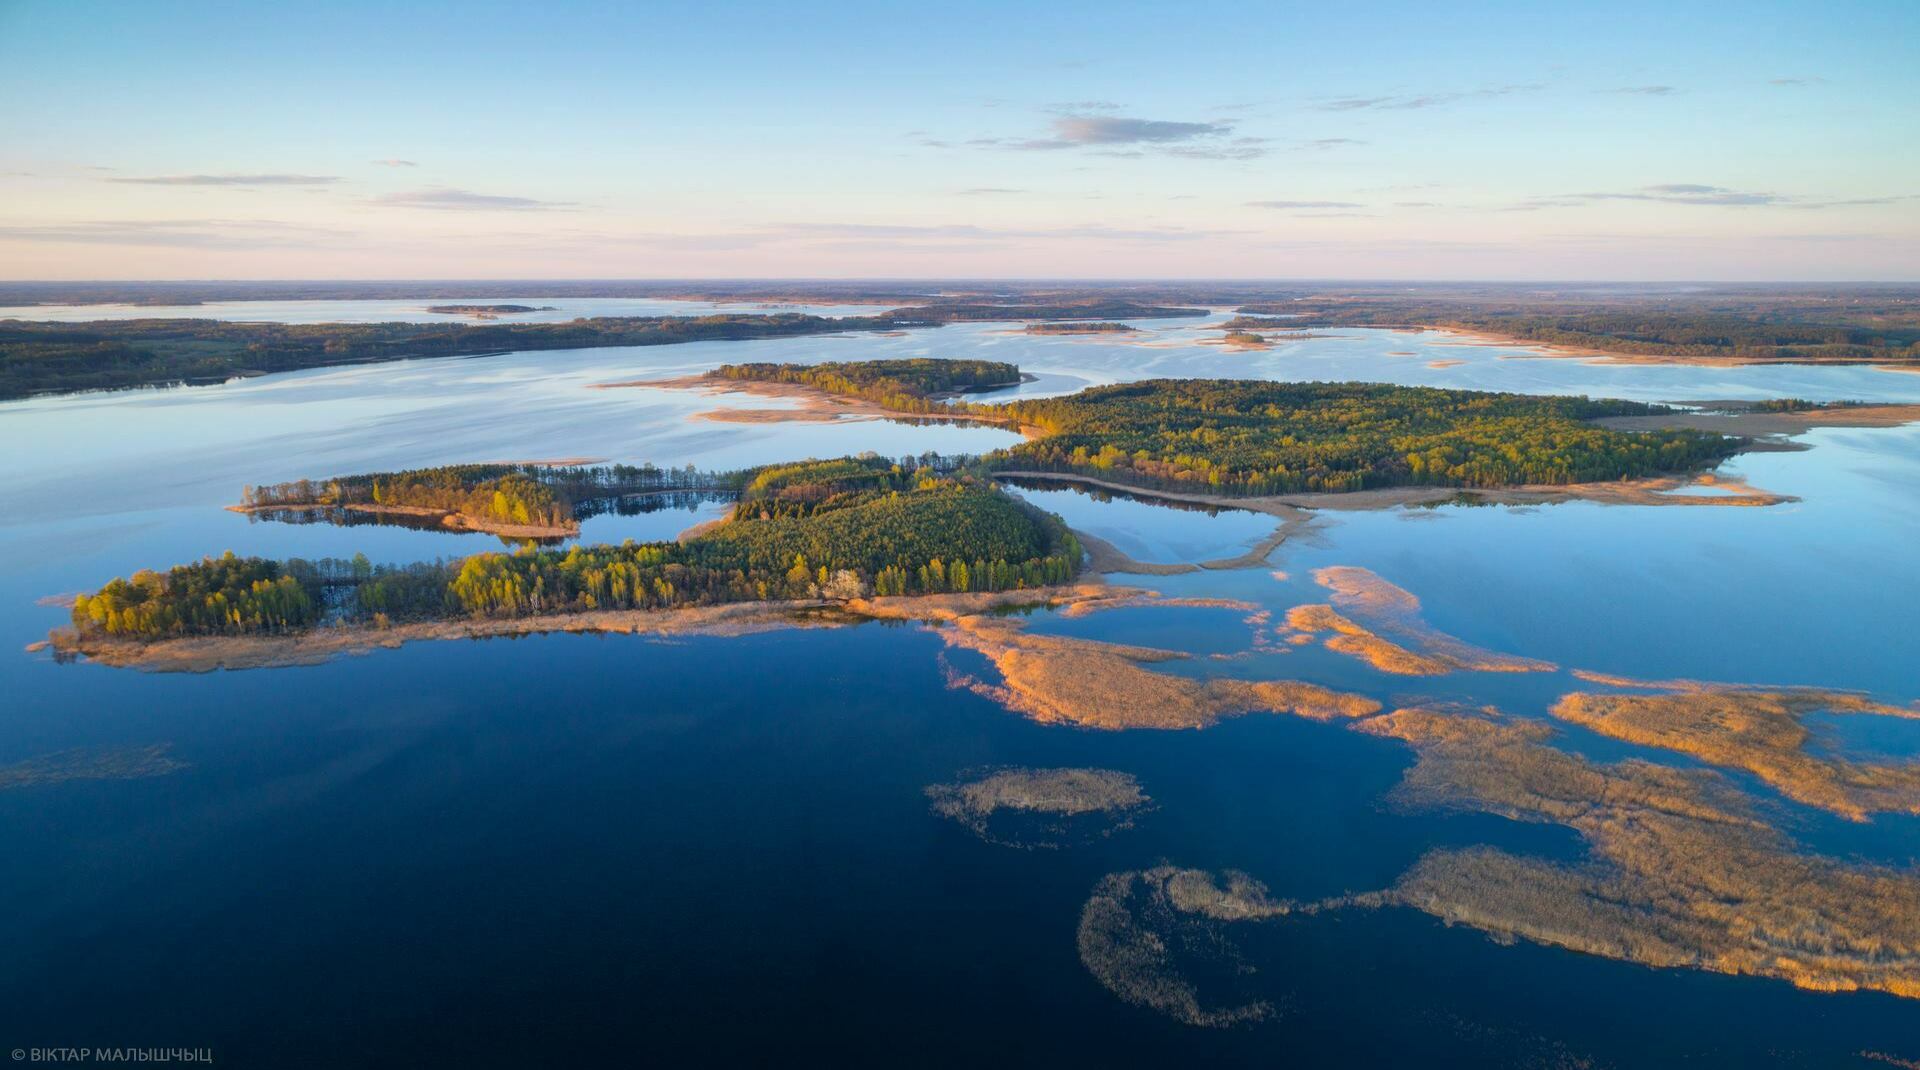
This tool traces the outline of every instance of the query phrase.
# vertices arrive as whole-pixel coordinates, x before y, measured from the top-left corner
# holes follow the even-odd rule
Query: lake
[[[732,424],[691,419],[708,408],[784,403],[592,384],[690,374],[722,363],[934,356],[1012,360],[1034,376],[1021,395],[1160,376],[1344,379],[1661,400],[1779,397],[1920,401],[1920,376],[1863,368],[1606,366],[1439,336],[1353,329],[1246,353],[1203,344],[1206,321],[1138,321],[1139,339],[1030,336],[1002,323],[910,332],[511,354],[314,370],[201,388],[81,395],[1,404],[0,631],[16,653],[0,660],[0,947],[0,1035],[22,1046],[209,1046],[224,1064],[289,1066],[782,1061],[800,1056],[917,1063],[1170,1061],[1259,1065],[1863,1065],[1861,1050],[1920,1060],[1920,1002],[1874,992],[1810,993],[1773,979],[1646,966],[1487,934],[1401,907],[1172,928],[1171,953],[1210,1001],[1267,1004],[1260,1022],[1202,1029],[1118,998],[1084,966],[1075,933],[1102,879],[1160,865],[1247,873],[1276,896],[1303,901],[1388,888],[1431,850],[1481,845],[1569,864],[1586,850],[1569,828],[1393,801],[1413,751],[1335,724],[1256,714],[1192,732],[1097,732],[1033,722],[972,691],[949,688],[949,671],[991,673],[981,658],[915,626],[871,624],[730,638],[535,637],[413,645],[309,668],[152,675],[18,653],[66,616],[45,598],[215,552],[423,561],[498,547],[493,537],[389,527],[259,522],[224,510],[247,484],[453,462],[578,457],[722,469],[809,456],[983,452],[1016,441],[1005,430],[873,420]],[[1919,700],[1920,427],[1809,432],[1805,451],[1741,455],[1726,470],[1800,501],[1768,508],[1565,505],[1322,512],[1259,568],[1114,580],[1254,609],[1164,606],[1028,618],[1029,632],[1165,647],[1197,655],[1165,670],[1191,676],[1312,681],[1387,703],[1489,705],[1534,721],[1587,673],[1845,688],[1897,706]],[[1393,676],[1321,645],[1258,642],[1291,607],[1328,600],[1315,571],[1359,566],[1417,597],[1425,625],[1473,646],[1552,663],[1550,672]],[[1048,850],[1006,845],[932,812],[924,789],[1005,768],[1097,768],[1130,774],[1153,802],[1127,826]],[[1234,557],[1273,531],[1275,519],[1036,486],[1018,492],[1146,562]],[[1901,868],[1920,860],[1920,818],[1883,813],[1860,825],[1790,800],[1745,776],[1733,778],[1803,850]],[[1865,762],[1920,754],[1920,721],[1836,716],[1813,723],[1821,745]],[[587,520],[583,539],[667,538],[724,507],[698,501]],[[431,302],[281,302],[219,313],[306,322],[402,316]],[[1692,759],[1565,729],[1567,752],[1698,768]],[[706,304],[552,299],[568,315],[705,312]]]

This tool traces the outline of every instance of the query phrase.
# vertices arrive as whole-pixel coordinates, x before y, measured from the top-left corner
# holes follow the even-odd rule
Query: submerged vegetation
[[[924,790],[934,813],[963,825],[986,841],[1019,848],[1056,848],[1076,839],[1102,837],[1132,827],[1135,818],[1152,802],[1132,775],[1120,771],[1086,768],[1027,769],[1001,769],[968,781],[930,786]]]

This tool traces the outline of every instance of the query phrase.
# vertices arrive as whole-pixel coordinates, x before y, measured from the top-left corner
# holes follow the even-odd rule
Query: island
[[[1101,321],[1103,322],[1053,322],[1031,323],[1024,328],[1024,333],[1038,335],[1074,335],[1128,333],[1136,332],[1137,328],[1118,322]]]
[[[231,510],[274,520],[289,520],[300,514],[320,514],[325,519],[343,523],[348,515],[428,521],[430,526],[496,534],[512,539],[551,540],[577,534],[582,513],[591,503],[637,495],[737,491],[746,476],[742,473],[708,473],[643,465],[584,466],[559,463],[470,464],[248,486],[243,491],[243,502]]]
[[[739,474],[740,499],[723,523],[681,541],[478,554],[453,562],[378,567],[366,560],[279,561],[227,555],[113,581],[74,602],[73,629],[53,637],[57,650],[98,655],[113,644],[201,636],[284,634],[322,626],[388,628],[397,622],[478,619],[529,619],[598,611],[656,611],[744,602],[782,602],[918,594],[989,592],[1049,587],[1070,581],[1079,570],[1083,552],[1063,524],[965,472],[907,468],[883,458],[867,457],[772,466]],[[455,492],[458,473],[450,473],[438,489]]]
[[[436,314],[462,315],[478,319],[493,319],[503,315],[515,315],[541,311],[556,311],[555,306],[533,306],[514,304],[449,304],[429,306],[425,311]]]

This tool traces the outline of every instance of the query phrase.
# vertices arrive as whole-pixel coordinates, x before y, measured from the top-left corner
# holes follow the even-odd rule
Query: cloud
[[[1159,155],[1211,159],[1250,159],[1264,154],[1263,139],[1245,137],[1222,143],[1209,143],[1211,139],[1222,138],[1233,131],[1232,123],[1173,121],[1078,112],[1059,116],[1050,122],[1051,136],[1036,138],[985,137],[966,141],[969,146],[1027,151],[1090,150],[1102,155],[1124,157]]]
[[[1509,211],[1524,211],[1555,207],[1572,207],[1599,201],[1636,201],[1695,206],[1759,206],[1787,204],[1794,198],[1766,192],[1744,191],[1725,187],[1694,183],[1665,183],[1646,186],[1630,191],[1605,191],[1572,193],[1551,197],[1536,198],[1501,209]]]
[[[1438,208],[1443,206],[1440,202],[1424,201],[1400,201],[1394,203],[1394,207],[1410,209],[1427,208]]]
[[[1344,97],[1327,100],[1319,105],[1322,110],[1337,111],[1372,110],[1414,110],[1441,106],[1470,100],[1487,99],[1537,91],[1546,88],[1542,83],[1514,83],[1464,91],[1454,91],[1412,95],[1390,95],[1367,97]]]
[[[1617,88],[1607,91],[1612,93],[1623,94],[1657,96],[1668,96],[1680,92],[1676,87],[1668,85],[1643,85]]]
[[[1025,192],[1024,189],[999,187],[975,187],[957,191],[957,195],[966,196],[999,195],[1017,194]]]
[[[388,167],[397,168],[402,167],[411,168],[419,166],[415,161],[395,158],[388,158],[371,161],[377,165]]]
[[[87,221],[25,226],[0,226],[0,240],[42,243],[217,249],[254,249],[308,247],[323,244],[323,239],[351,237],[350,232],[265,220],[119,220]]]
[[[371,198],[371,203],[383,206],[465,211],[505,210],[510,211],[531,211],[573,207],[572,202],[555,202],[526,197],[482,194],[456,188],[434,187],[415,191],[387,194]]]
[[[768,225],[762,229],[793,237],[880,238],[932,238],[952,240],[994,241],[1010,239],[1054,238],[1082,238],[1150,242],[1191,241],[1222,236],[1226,232],[1172,228],[1115,228],[1098,225],[1081,225],[1041,228],[996,228],[965,224],[786,223]]]
[[[1807,77],[1778,77],[1769,79],[1767,84],[1778,87],[1803,87],[1826,83],[1826,78],[1814,76]]]
[[[1222,135],[1232,130],[1229,124],[1217,122],[1187,122],[1098,115],[1079,114],[1063,116],[1053,122],[1053,137],[1019,144],[1023,148],[1067,148],[1102,145],[1161,144]]]
[[[1332,137],[1309,140],[1297,143],[1294,147],[1299,150],[1316,151],[1332,149],[1346,146],[1366,144],[1362,140],[1345,137]]]
[[[1110,112],[1118,110],[1122,106],[1114,102],[1103,100],[1088,100],[1084,101],[1058,103],[1050,106],[1047,110],[1068,115],[1079,115],[1092,112]]]
[[[256,173],[252,174],[195,174],[137,177],[120,177],[103,179],[111,183],[179,186],[314,186],[331,184],[340,181],[340,177],[279,173]]]
[[[1799,201],[1786,206],[1794,209],[1811,210],[1840,207],[1885,205],[1920,199],[1920,194],[1907,194],[1872,197],[1851,198],[1821,201]]]
[[[1321,200],[1263,200],[1247,202],[1247,206],[1267,209],[1286,210],[1319,209],[1349,209],[1366,207],[1356,202]]]

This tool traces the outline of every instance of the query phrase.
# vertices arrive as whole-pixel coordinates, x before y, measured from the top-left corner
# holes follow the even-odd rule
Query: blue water
[[[1815,995],[1772,981],[1638,967],[1531,945],[1505,947],[1407,911],[1346,912],[1225,930],[1251,972],[1232,982],[1280,1008],[1273,1021],[1227,1031],[1197,1030],[1118,1001],[1081,967],[1073,940],[1081,904],[1105,874],[1159,864],[1246,871],[1288,898],[1385,888],[1430,847],[1484,843],[1573,860],[1580,843],[1562,830],[1384,806],[1410,755],[1395,744],[1284,717],[1247,717],[1194,733],[1104,733],[1038,725],[944,682],[940,660],[981,668],[917,627],[871,625],[723,639],[555,636],[420,644],[303,669],[156,676],[18,653],[0,658],[0,766],[75,748],[162,744],[187,767],[163,776],[0,788],[0,1040],[24,1046],[211,1046],[222,1065],[520,1065],[786,1061],[814,1051],[840,1062],[1372,1065],[1856,1065],[1860,1049],[1920,1059],[1920,1003],[1871,994]],[[414,561],[492,548],[487,535],[256,522],[223,510],[247,483],[457,461],[583,457],[720,468],[810,455],[982,451],[1013,440],[1004,431],[888,422],[721,424],[688,418],[732,399],[589,384],[680,375],[725,361],[929,355],[1011,358],[1039,377],[1028,392],[1159,374],[1361,378],[1654,398],[1792,396],[1916,398],[1920,377],[1857,369],[1673,369],[1533,359],[1374,331],[1249,354],[1190,344],[1205,332],[1144,322],[1165,346],[1017,336],[987,324],[911,334],[520,354],[312,371],[205,388],[49,399],[1,405],[0,636],[17,652],[65,616],[37,599],[213,551]],[[1815,431],[1805,452],[1743,455],[1728,470],[1803,501],[1773,508],[1493,507],[1322,514],[1259,569],[1129,579],[1167,594],[1246,599],[1273,615],[1264,625],[1232,609],[1164,608],[1034,618],[1030,628],[1199,654],[1168,672],[1309,680],[1395,702],[1434,698],[1489,703],[1534,716],[1576,683],[1564,673],[1391,678],[1317,646],[1247,653],[1252,634],[1300,602],[1325,600],[1314,567],[1361,565],[1417,595],[1432,626],[1493,649],[1614,674],[1848,686],[1900,704],[1920,698],[1920,635],[1909,625],[1920,586],[1920,428]],[[1133,828],[1062,851],[1012,851],[929,813],[923,787],[997,765],[1102,767],[1133,773],[1156,804]],[[1055,489],[1022,492],[1147,560],[1233,556],[1273,530],[1267,516],[1181,511]],[[1920,821],[1883,817],[1861,827],[1794,810],[1786,828],[1815,849],[1903,865],[1920,861]],[[1865,758],[1920,754],[1920,721],[1818,722],[1831,746]],[[589,519],[584,538],[667,537],[723,504]],[[1569,731],[1568,748],[1612,759],[1632,748]]]

